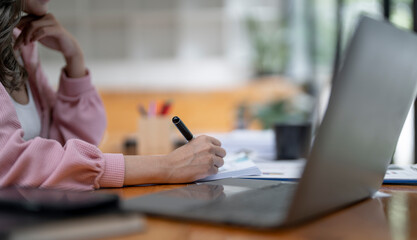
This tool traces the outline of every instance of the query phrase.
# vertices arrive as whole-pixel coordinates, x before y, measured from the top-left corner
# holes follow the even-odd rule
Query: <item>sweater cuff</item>
[[[105,163],[104,173],[99,181],[100,188],[105,187],[122,187],[124,182],[125,169],[125,165],[124,158],[122,154],[112,154],[106,153],[102,155],[104,155]]]
[[[84,92],[85,92],[94,88],[91,82],[91,76],[89,71],[87,69],[87,72],[85,76],[78,78],[71,78],[67,76],[64,70],[61,70],[61,74],[58,92],[66,96],[77,96]]]

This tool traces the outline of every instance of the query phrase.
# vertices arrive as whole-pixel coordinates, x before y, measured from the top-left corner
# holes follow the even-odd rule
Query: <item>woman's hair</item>
[[[13,30],[19,22],[21,16],[21,12],[23,5],[23,0],[0,0],[0,70],[0,81],[6,89],[7,89],[11,92],[20,88],[27,78],[27,74],[23,66],[18,63],[15,53],[13,49]]]

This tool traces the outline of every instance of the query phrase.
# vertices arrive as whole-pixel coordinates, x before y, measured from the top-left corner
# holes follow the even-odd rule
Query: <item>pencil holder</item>
[[[171,136],[173,125],[170,117],[166,116],[155,116],[153,117],[143,117],[139,118],[138,127],[138,150],[139,150],[138,154],[143,155],[154,155],[167,154],[173,150],[173,144],[171,138]]]

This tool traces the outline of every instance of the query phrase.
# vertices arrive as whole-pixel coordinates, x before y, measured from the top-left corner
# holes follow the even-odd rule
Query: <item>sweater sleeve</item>
[[[15,185],[31,187],[52,188],[75,190],[90,190],[102,187],[122,187],[124,178],[124,159],[122,154],[104,154],[94,145],[78,139],[70,139],[63,147],[59,142],[55,140],[38,137],[28,141],[23,140],[23,131],[21,127],[9,96],[4,87],[0,85],[0,101],[2,105],[0,113],[0,187]]]
[[[62,70],[58,91],[54,97],[49,97],[49,104],[52,110],[52,117],[49,132],[49,138],[57,140],[63,144],[70,139],[81,139],[95,145],[99,145],[106,127],[106,117],[104,107],[100,97],[96,90],[91,83],[91,78],[88,72],[86,76],[78,78],[69,78]],[[46,85],[43,89],[50,89]],[[47,84],[45,80],[42,84]]]

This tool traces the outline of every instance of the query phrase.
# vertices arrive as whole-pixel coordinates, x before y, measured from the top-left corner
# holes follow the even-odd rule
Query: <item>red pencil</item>
[[[167,115],[170,109],[172,104],[171,101],[166,101],[163,105],[160,112],[160,115],[165,116],[163,115]]]

